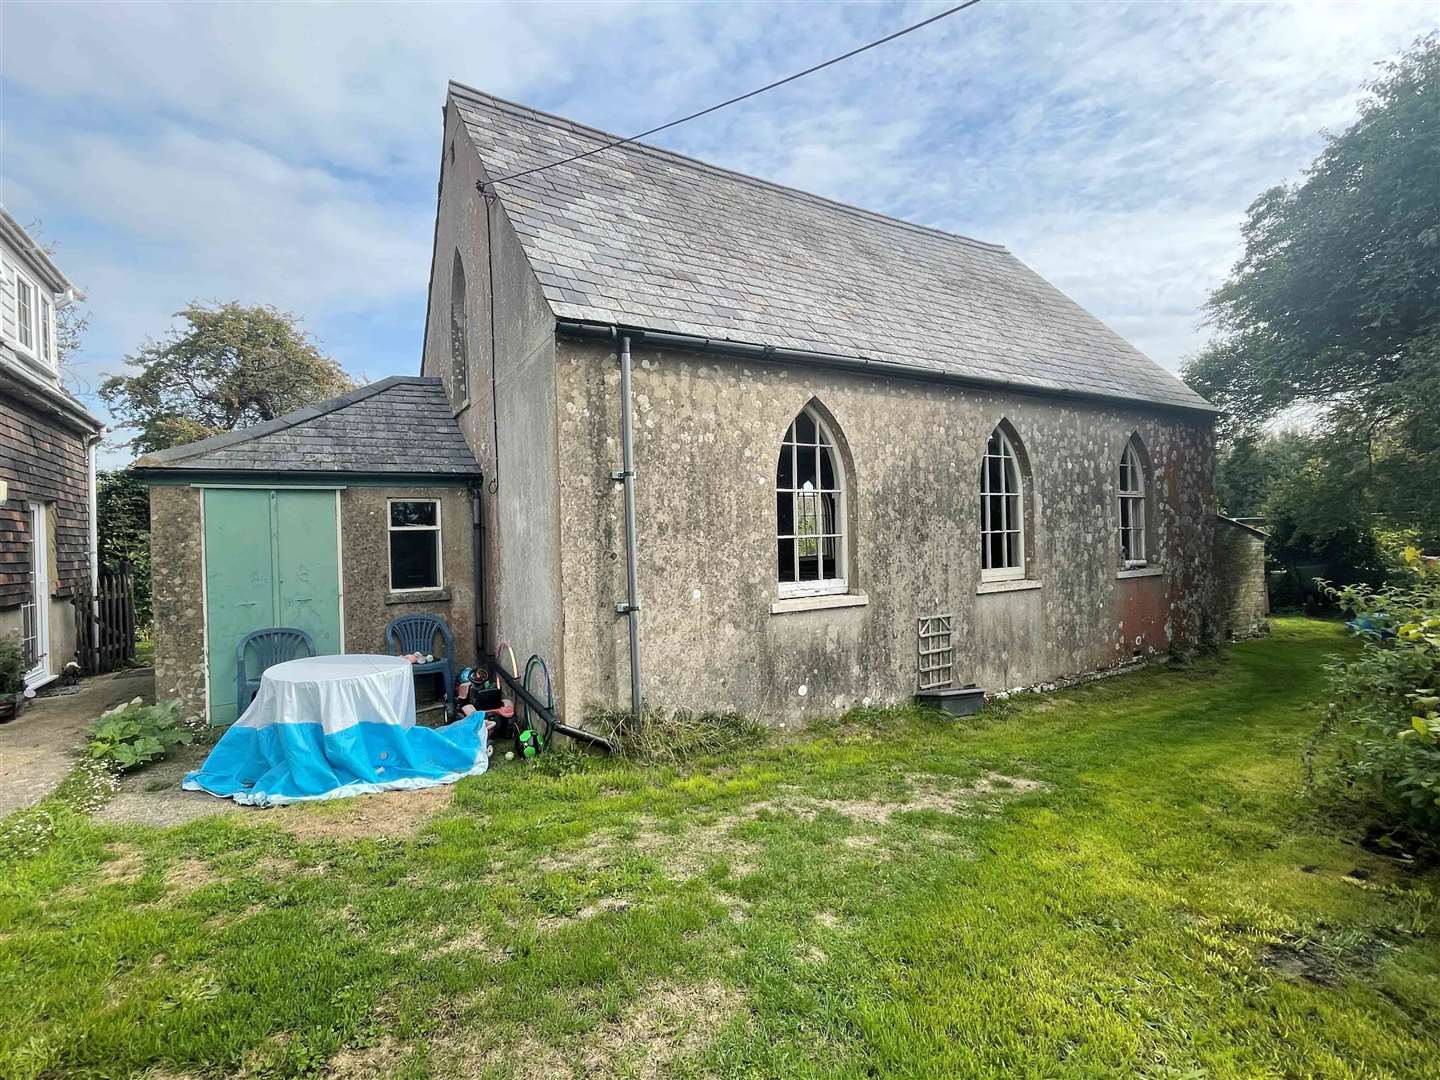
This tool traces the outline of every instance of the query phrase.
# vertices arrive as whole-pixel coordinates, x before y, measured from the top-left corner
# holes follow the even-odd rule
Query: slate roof
[[[394,376],[267,422],[144,456],[135,463],[138,470],[153,471],[225,472],[240,471],[334,474],[426,475],[452,477],[478,477],[481,469],[455,421],[453,410],[440,378]]]
[[[661,149],[632,144],[495,186],[556,317],[892,362],[953,375],[1003,381],[1023,388],[1066,391],[1210,410],[1206,401],[999,246],[915,225],[711,166]],[[490,177],[497,178],[592,148],[613,136],[452,82],[449,94]]]

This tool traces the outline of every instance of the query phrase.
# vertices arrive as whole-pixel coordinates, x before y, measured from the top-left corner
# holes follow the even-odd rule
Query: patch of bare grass
[[[363,1048],[344,1048],[331,1057],[322,1075],[327,1080],[375,1080],[392,1075],[406,1054],[406,1048],[388,1035],[372,1046]]]
[[[675,833],[663,830],[657,819],[643,815],[633,824],[631,837],[604,832],[589,836],[578,848],[548,853],[533,864],[543,872],[590,872],[618,865],[626,858],[637,855],[652,859],[674,878],[695,878],[717,862],[727,863],[732,874],[740,877],[755,871],[763,846],[735,833],[739,828],[769,815],[790,815],[810,823],[826,812],[837,814],[861,825],[873,828],[888,825],[897,814],[921,811],[951,814],[998,805],[1001,800],[1034,792],[1045,786],[1037,781],[990,772],[966,784],[928,775],[906,777],[908,792],[893,798],[820,799],[803,793],[798,787],[786,786],[778,794],[700,823],[690,824]],[[866,851],[883,845],[883,839],[872,831],[845,836],[840,843],[853,851]]]
[[[182,897],[216,882],[222,880],[207,861],[196,858],[187,858],[173,861],[166,869],[166,883],[169,894],[174,897]]]
[[[415,836],[435,817],[451,804],[454,794],[453,784],[408,791],[395,791],[359,796],[333,802],[289,805],[269,812],[266,818],[300,840],[338,840],[349,841],[378,837],[405,839]]]
[[[610,1080],[621,1077],[654,1080],[670,1075],[675,1064],[702,1054],[725,1026],[748,1010],[744,996],[737,991],[716,981],[693,985],[662,983],[641,994],[617,1018],[602,1024],[568,1047],[527,1034],[516,1041],[482,1048],[443,1040],[435,1045],[436,1056],[442,1063],[441,1075],[469,1077],[507,1071],[516,1080]]]
[[[143,853],[137,847],[123,842],[106,844],[107,860],[98,868],[101,885],[126,885],[136,883],[143,875],[144,865]]]

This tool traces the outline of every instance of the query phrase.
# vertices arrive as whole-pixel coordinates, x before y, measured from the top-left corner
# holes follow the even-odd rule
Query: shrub
[[[1413,547],[1404,554],[1404,568],[1392,584],[1377,590],[1365,585],[1324,588],[1340,607],[1354,616],[1348,625],[1363,642],[1359,656],[1342,657],[1326,665],[1331,695],[1326,717],[1307,752],[1307,780],[1313,789],[1353,800],[1377,815],[1390,837],[1433,848],[1440,833],[1440,637],[1440,564],[1425,560]]]
[[[12,695],[20,692],[24,686],[24,657],[17,637],[0,638],[0,696]]]
[[[179,702],[174,700],[146,706],[139,697],[103,713],[91,728],[89,754],[91,758],[109,763],[121,771],[126,771],[164,757],[176,746],[192,742],[193,735],[183,724],[179,716]]]

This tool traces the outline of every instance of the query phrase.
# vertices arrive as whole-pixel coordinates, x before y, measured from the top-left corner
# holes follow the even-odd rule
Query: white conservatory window
[[[982,467],[981,482],[981,534],[982,580],[992,581],[1023,578],[1025,574],[1025,545],[1022,476],[1018,455],[1010,437],[998,426],[989,438]]]
[[[846,531],[846,497],[844,475],[838,446],[823,417],[812,407],[805,408],[787,429],[777,464],[776,482],[778,594],[783,597],[843,593],[848,590],[848,541]]]
[[[1144,567],[1147,561],[1146,538],[1146,501],[1144,469],[1141,458],[1132,439],[1126,446],[1119,463],[1118,486],[1120,555],[1125,567]]]

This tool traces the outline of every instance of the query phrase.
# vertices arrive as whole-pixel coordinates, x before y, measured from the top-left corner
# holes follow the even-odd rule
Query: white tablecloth
[[[386,655],[352,654],[297,659],[276,665],[262,673],[261,686],[253,702],[237,722],[237,726],[260,728],[279,723],[313,723],[322,725],[325,735],[334,734],[361,722],[392,724],[407,728],[415,725],[415,704],[412,665],[403,658]]]

